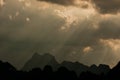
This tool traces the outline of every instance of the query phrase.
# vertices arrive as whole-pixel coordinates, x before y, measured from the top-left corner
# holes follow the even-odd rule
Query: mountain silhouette
[[[29,61],[24,65],[23,70],[28,71],[33,69],[34,68],[39,68],[43,69],[46,65],[50,65],[53,69],[54,70],[56,70],[61,67],[65,67],[69,70],[71,71],[75,71],[78,75],[83,72],[89,71],[93,73],[98,74],[104,73],[104,74],[108,73],[110,69],[109,66],[101,64],[98,66],[94,65],[90,66],[90,67],[85,65],[78,62],[63,61],[61,64],[57,62],[55,58],[53,57],[55,56],[53,56],[48,53],[41,55],[37,53],[35,53]]]
[[[10,63],[6,62],[4,62],[0,61],[0,72],[4,72],[11,71],[16,71],[16,68],[11,65]]]
[[[109,71],[107,78],[110,80],[120,80],[120,62],[118,62],[118,63],[115,67],[111,68],[113,69]]]
[[[69,70],[74,71],[78,74],[81,74],[79,73],[87,71],[89,67],[78,62],[71,62],[65,61],[60,64],[61,68],[62,66],[67,68]]]
[[[53,56],[48,53],[43,54],[45,55],[41,55],[37,53],[35,53],[29,61],[24,65],[23,70],[27,70],[28,71],[33,69],[34,68],[39,68],[43,69],[46,65],[50,65],[55,71],[57,69],[59,64],[58,63],[55,59],[54,56]]]
[[[11,77],[17,76],[15,74],[16,72],[16,68],[11,65],[10,63],[6,62],[4,62],[0,61],[0,80],[7,80],[11,79]]]
[[[29,71],[18,70],[13,66],[9,63],[8,62],[4,62],[0,61],[0,80],[120,80],[120,61],[114,68],[110,69],[109,70],[109,66],[101,64],[99,66],[93,65],[89,67],[88,66],[84,67],[86,65],[81,64],[77,62],[74,63],[65,61],[62,63],[58,65],[60,65],[56,71],[53,71],[53,70],[52,66],[46,65],[43,69],[39,68],[34,68]],[[73,71],[75,70],[79,70],[80,68],[83,69],[83,73],[82,71],[78,76],[75,72],[77,71]],[[43,56],[48,56],[46,57],[50,56],[49,57],[52,55],[45,54],[45,55],[41,55]],[[73,70],[70,70],[71,69],[75,69]],[[98,73],[95,72],[98,71]],[[37,55],[39,54],[34,54]],[[108,73],[103,73],[106,72]],[[38,55],[40,56],[42,56],[40,55]],[[86,68],[86,72],[85,70]]]
[[[99,66],[93,65],[91,65],[88,71],[89,71],[96,74],[102,74],[100,73],[106,74],[110,71],[110,67],[108,65],[100,64]]]

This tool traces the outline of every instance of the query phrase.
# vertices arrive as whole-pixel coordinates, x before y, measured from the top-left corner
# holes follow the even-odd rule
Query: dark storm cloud
[[[95,6],[94,6],[100,13],[105,14],[107,13],[110,14],[108,13],[112,14],[110,13],[114,14],[119,12],[120,10],[120,0],[91,0],[94,5],[95,3]],[[57,4],[67,6],[75,6],[76,5],[75,1],[77,0],[37,0],[39,1],[43,1]],[[83,1],[87,1],[89,4],[89,0],[78,0],[82,2]],[[89,6],[87,5],[83,3],[82,3],[78,5]],[[84,7],[83,6],[83,8],[84,8]],[[86,7],[85,6],[85,8],[86,8]]]
[[[83,8],[85,8],[85,9],[89,7],[89,4],[84,2],[87,2],[89,0],[36,0],[38,1],[42,1],[51,3],[65,6],[75,6]]]
[[[37,0],[39,1],[43,1],[53,3],[66,6],[75,5],[75,3],[74,5],[75,0]]]
[[[116,13],[120,11],[120,0],[92,0],[93,4],[94,2],[96,6],[98,11],[101,13],[105,14],[106,13]]]

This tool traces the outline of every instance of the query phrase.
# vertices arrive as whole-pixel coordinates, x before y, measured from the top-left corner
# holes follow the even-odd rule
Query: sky
[[[106,64],[111,66],[109,67],[114,67],[120,59],[120,4],[120,0],[0,0],[0,60],[7,61],[9,62],[19,69],[23,67],[23,66],[36,52],[40,54],[49,53],[55,56],[56,60],[60,63],[65,60],[68,61],[76,62],[77,61],[86,65],[90,65],[95,64],[97,65],[102,64]]]

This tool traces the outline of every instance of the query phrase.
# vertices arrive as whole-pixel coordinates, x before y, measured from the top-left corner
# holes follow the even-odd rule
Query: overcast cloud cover
[[[11,62],[15,67],[21,68],[27,60],[31,58],[32,55],[36,52],[40,53],[41,54],[46,53],[50,53],[55,56],[56,60],[60,62],[64,60],[74,61],[78,61],[88,65],[95,64],[101,64],[99,63],[109,64],[110,66],[114,66],[120,59],[120,25],[119,20],[120,22],[120,16],[119,12],[120,6],[119,7],[120,1],[118,0],[110,0],[112,1],[106,0],[38,0],[6,0],[3,5],[4,0],[0,0],[0,6],[1,4],[0,13],[0,59],[2,60]]]
[[[43,1],[57,4],[67,6],[75,6],[80,3],[83,2],[92,2],[90,3],[94,4],[94,6],[99,12],[104,14],[107,13],[114,13],[114,14],[119,12],[120,10],[120,0],[37,0],[39,1]],[[84,3],[80,4],[80,5],[84,5],[82,4]]]

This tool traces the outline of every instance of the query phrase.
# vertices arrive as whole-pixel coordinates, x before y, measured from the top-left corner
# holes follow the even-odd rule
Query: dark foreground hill
[[[78,77],[77,75],[74,71],[68,70],[68,69],[64,67],[60,67],[55,71],[53,70],[51,66],[46,66],[42,69],[38,68],[35,68],[29,71],[16,70],[12,65],[6,62],[4,62],[0,61],[0,80],[120,80],[120,62],[112,69],[110,69],[108,73],[104,74],[105,73],[97,74],[96,73],[89,71],[81,72]],[[102,70],[100,69],[99,68],[99,67],[97,67],[98,69],[96,70]],[[100,65],[101,68],[102,66]]]
[[[110,69],[108,65],[105,65],[101,64],[98,66],[94,65],[90,66],[90,67],[85,65],[78,62],[71,62],[65,61],[60,64],[58,63],[54,57],[54,56],[51,55],[47,53],[48,54],[41,55],[37,53],[35,53],[29,61],[24,65],[23,70],[26,71],[32,70],[34,68],[41,68],[42,69],[47,65],[51,66],[55,72],[58,68],[63,67],[64,67],[71,71],[75,71],[78,75],[83,72],[89,71],[93,73],[98,74],[104,73],[104,74],[108,73]]]

